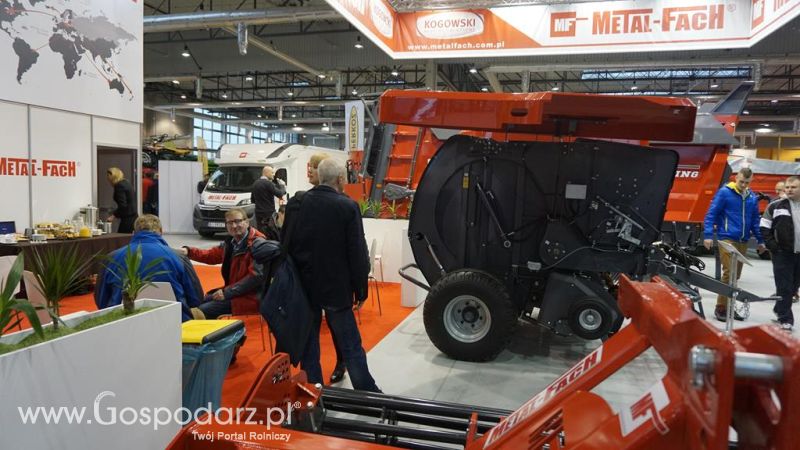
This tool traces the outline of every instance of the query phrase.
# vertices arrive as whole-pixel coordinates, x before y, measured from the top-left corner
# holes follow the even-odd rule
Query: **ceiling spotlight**
[[[292,119],[293,118],[296,118],[296,114],[291,114]]]
[[[754,132],[762,134],[769,133],[773,132],[773,130],[769,128],[758,128],[754,130],[756,131]]]
[[[233,102],[233,105],[241,105],[241,102]]]
[[[294,126],[293,126],[292,130],[295,131],[301,131],[304,129],[301,127],[296,125]]]
[[[772,98],[771,103],[775,104],[773,103],[778,103],[779,100],[777,99],[773,99]]]
[[[364,47],[362,43],[361,42],[360,36],[357,36],[356,43],[355,41],[354,47],[357,49],[363,49]]]
[[[228,97],[226,93],[222,93],[221,96],[223,99],[227,99]]]
[[[748,115],[750,114],[748,110],[743,110],[742,113],[744,115]]]
[[[358,95],[358,91],[355,89],[353,89],[351,93],[354,96]]]
[[[766,123],[765,123],[760,124],[764,127],[770,127],[770,124]]]
[[[249,75],[248,74],[245,78],[245,81],[253,81],[253,76]]]
[[[286,94],[290,97],[292,97],[294,95],[293,92],[291,92],[291,91]]]
[[[321,73],[317,75],[319,79],[325,79],[326,77],[326,75]]]
[[[486,87],[482,87],[481,90],[483,92],[488,92],[488,88]]]
[[[469,73],[474,74],[476,74],[478,71],[478,69],[474,67],[472,67],[469,69]]]
[[[183,94],[179,97],[182,99],[186,99],[188,97],[184,94]]]
[[[712,89],[717,88],[720,86],[717,84],[711,84],[710,87]]]
[[[258,118],[262,118],[263,117],[262,114],[258,114],[257,116]]]
[[[176,85],[180,84],[180,81],[176,79],[175,79],[171,81],[173,82],[172,83]]]
[[[189,51],[188,46],[185,45],[183,51],[182,50],[181,56],[186,57],[188,57],[187,58],[191,56],[191,54]]]
[[[391,71],[391,75],[396,77],[399,76],[399,72],[395,69]]]
[[[561,89],[557,86],[553,86],[555,87],[551,88],[551,91],[558,91]]]
[[[321,131],[327,132],[331,130],[330,129],[328,126],[324,125],[323,127],[322,125]]]
[[[629,89],[634,90],[638,90],[638,86],[634,85]]]

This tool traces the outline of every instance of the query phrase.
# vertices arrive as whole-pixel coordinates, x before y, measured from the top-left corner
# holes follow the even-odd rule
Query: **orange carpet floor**
[[[267,350],[262,350],[260,323],[259,316],[237,317],[245,322],[247,338],[245,344],[240,350],[236,360],[230,367],[224,382],[222,396],[222,406],[231,407],[238,407],[258,372],[271,355],[266,322],[264,322],[264,339]],[[372,283],[369,297],[360,313],[361,321],[360,328],[363,346],[367,352],[373,347],[414,310],[400,305],[400,285],[395,283],[379,283],[382,315],[379,314],[377,301],[373,302],[375,292]],[[321,361],[324,379],[328,379],[335,365],[335,353],[328,328],[323,322],[320,333],[321,349]],[[62,300],[60,308],[61,316],[79,311],[93,311],[97,309],[94,303],[92,294],[69,297]],[[221,286],[223,282],[219,267],[207,266],[195,266],[198,276],[205,291]]]

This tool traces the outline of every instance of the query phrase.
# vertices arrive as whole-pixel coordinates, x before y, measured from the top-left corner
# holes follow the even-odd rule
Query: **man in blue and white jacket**
[[[704,245],[707,249],[711,249],[713,242],[713,235],[716,229],[718,241],[724,241],[734,246],[740,253],[745,254],[751,235],[757,239],[759,253],[766,249],[759,227],[760,217],[757,197],[750,191],[749,186],[754,175],[750,168],[741,168],[734,181],[725,185],[717,192],[705,217],[704,224]],[[731,273],[731,255],[720,246],[719,251],[722,270],[721,282],[729,283]],[[729,299],[719,294],[714,314],[716,319],[724,322],[726,318],[726,310]],[[740,279],[743,263],[739,262],[736,271],[736,279]],[[733,316],[737,320],[745,320],[738,313]]]

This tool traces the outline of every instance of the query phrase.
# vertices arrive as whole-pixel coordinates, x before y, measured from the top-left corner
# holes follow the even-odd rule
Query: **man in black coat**
[[[257,228],[270,240],[278,240],[279,236],[279,232],[275,222],[275,198],[281,199],[286,193],[285,185],[282,179],[275,178],[274,174],[274,170],[272,166],[267,165],[262,170],[262,177],[253,184],[251,195],[251,199],[255,206],[255,215],[257,223]]]
[[[770,203],[764,213],[760,222],[761,232],[772,255],[773,270],[777,293],[781,297],[774,306],[773,311],[776,315],[778,323],[783,330],[791,332],[794,325],[794,318],[792,310],[792,299],[800,286],[800,177],[792,176],[785,181],[785,197]]]
[[[301,362],[310,382],[323,382],[320,363],[319,332],[323,310],[332,333],[338,343],[354,389],[379,392],[374,380],[369,371],[365,354],[353,312],[353,307],[360,308],[368,295],[369,258],[360,211],[356,203],[340,193],[346,174],[344,167],[332,159],[321,161],[318,168],[320,184],[299,197],[293,197],[287,205],[285,222],[282,231],[292,230],[288,252],[294,260],[313,311],[313,321],[310,338]]]

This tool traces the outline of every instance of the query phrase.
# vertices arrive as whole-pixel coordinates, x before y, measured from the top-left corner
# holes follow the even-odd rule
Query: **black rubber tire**
[[[619,323],[612,323],[612,314],[607,304],[595,299],[587,298],[575,302],[570,309],[568,316],[568,323],[570,328],[574,334],[584,339],[589,340],[601,339],[611,332],[614,327],[622,323],[618,320]],[[580,314],[588,309],[593,309],[598,312],[601,318],[601,325],[596,329],[592,330],[582,327],[579,320]]]
[[[511,299],[504,285],[487,273],[474,270],[464,269],[449,273],[438,280],[432,287],[426,299],[423,311],[424,324],[428,337],[437,348],[451,358],[464,361],[483,362],[492,360],[507,346],[517,327],[520,311]],[[484,302],[491,318],[491,324],[486,336],[475,342],[467,343],[460,341],[449,334],[444,323],[444,312],[449,302],[458,296],[466,294],[474,296]]]
[[[201,230],[198,232],[201,237],[208,238],[212,238],[215,236],[216,232],[208,230]]]

